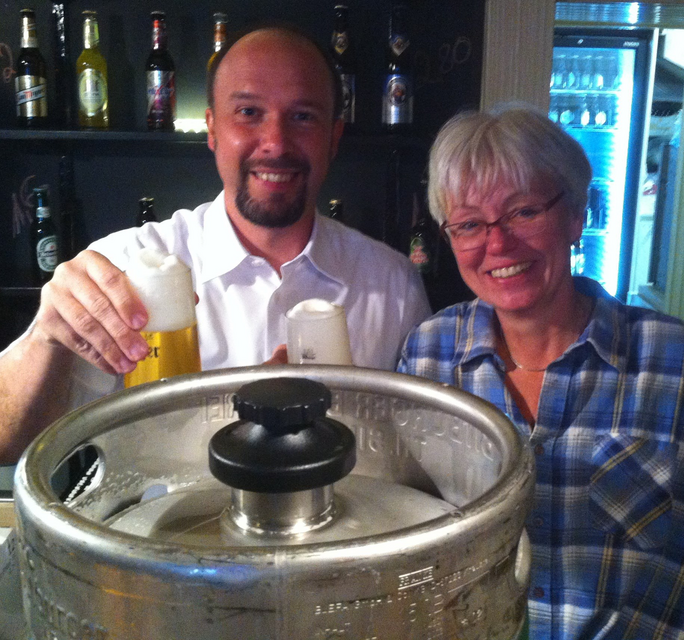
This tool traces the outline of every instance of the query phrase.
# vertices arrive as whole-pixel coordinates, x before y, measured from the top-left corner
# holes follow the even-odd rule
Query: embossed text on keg
[[[425,568],[405,574],[399,575],[399,585],[398,589],[402,590],[422,584],[430,583],[434,581],[434,566],[430,566]]]
[[[108,630],[96,624],[69,611],[45,594],[33,574],[36,567],[36,562],[42,563],[42,559],[27,545],[21,545],[21,554],[23,561],[25,581],[23,587],[24,594],[29,603],[29,611],[34,614],[43,621],[50,635],[44,636],[56,639],[60,637],[78,640],[107,640],[109,636]]]
[[[234,392],[220,395],[206,397],[201,400],[202,418],[203,423],[228,420],[234,418],[234,409],[233,400]]]

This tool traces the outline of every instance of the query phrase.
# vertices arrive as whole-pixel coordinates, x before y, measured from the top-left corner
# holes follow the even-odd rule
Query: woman
[[[534,548],[530,598],[530,637],[535,640],[684,638],[684,326],[676,319],[648,310],[622,305],[592,280],[571,275],[571,247],[580,238],[592,169],[580,145],[543,115],[519,107],[496,114],[469,113],[456,116],[441,129],[430,153],[428,190],[431,211],[449,240],[463,278],[478,298],[445,309],[415,329],[408,337],[397,370],[461,387],[497,405],[531,441],[537,463],[537,492],[527,528]]]

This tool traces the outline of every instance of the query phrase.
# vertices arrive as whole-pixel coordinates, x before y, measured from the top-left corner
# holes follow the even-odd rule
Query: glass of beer
[[[132,258],[126,273],[146,308],[149,320],[141,333],[149,346],[148,356],[138,363],[134,371],[124,376],[124,385],[128,387],[176,375],[202,371],[201,367],[195,311],[195,302],[190,269],[174,255],[167,254],[153,249],[145,248]]]
[[[345,311],[343,307],[320,299],[309,299],[299,303],[286,313],[288,337],[287,342],[288,360],[289,364],[314,364],[353,365]]]

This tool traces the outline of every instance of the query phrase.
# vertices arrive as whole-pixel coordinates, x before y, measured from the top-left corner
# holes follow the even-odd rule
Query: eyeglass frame
[[[509,229],[505,226],[505,222],[523,210],[534,207],[528,206],[521,207],[502,215],[494,221],[489,223],[482,220],[477,221],[484,226],[483,242],[475,246],[464,249],[458,249],[458,251],[471,251],[480,248],[486,244],[489,233],[492,228],[498,225],[503,231],[509,232]],[[454,223],[448,223],[446,219],[439,225],[439,230],[445,240],[453,246],[452,236],[449,232],[449,228],[462,224],[468,220]],[[541,209],[539,215],[548,213],[565,195],[565,191],[563,190],[547,202],[541,205]],[[511,234],[517,237],[532,237],[544,229],[539,229],[533,233],[523,236],[518,236],[514,233]]]

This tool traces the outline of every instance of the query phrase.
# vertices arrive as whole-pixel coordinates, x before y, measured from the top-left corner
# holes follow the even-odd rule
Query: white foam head
[[[149,320],[144,331],[173,331],[189,327],[195,323],[194,294],[190,269],[174,255],[150,248],[143,248],[131,256],[126,272],[148,312]]]

